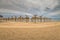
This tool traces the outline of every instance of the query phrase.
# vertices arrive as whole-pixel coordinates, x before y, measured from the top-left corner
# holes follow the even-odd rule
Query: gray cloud
[[[10,10],[15,10],[13,12],[17,11],[28,13],[28,14],[32,14],[45,15],[46,16],[47,14],[49,18],[49,15],[52,16],[50,15],[51,13],[54,14],[56,10],[56,15],[58,12],[59,9],[60,11],[60,0],[0,0],[0,9],[3,9],[6,10],[4,9],[8,9],[10,13]],[[1,12],[1,11],[0,10],[0,12]],[[18,13],[19,12],[17,12],[17,13]],[[22,13],[23,14],[25,13]],[[3,11],[3,10],[2,10],[2,11]],[[21,13],[20,13],[20,14],[21,14]]]

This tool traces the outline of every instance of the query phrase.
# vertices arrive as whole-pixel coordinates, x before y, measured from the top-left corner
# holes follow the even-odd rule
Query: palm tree
[[[40,17],[36,16],[36,22],[39,22],[39,18]]]
[[[39,16],[39,19],[41,23],[42,21],[42,16]]]
[[[53,21],[51,20],[53,19],[49,18],[49,22]]]
[[[45,17],[45,21],[46,23],[48,19],[46,18],[48,17]]]
[[[17,17],[15,15],[14,20],[17,21]]]
[[[47,18],[47,22],[49,22],[50,18]]]
[[[13,16],[11,16],[10,21],[13,21],[14,17],[13,19]]]
[[[33,22],[34,18],[33,16],[31,19],[31,22]]]
[[[31,18],[32,22],[35,22],[36,24],[37,20],[37,15],[35,15]]]
[[[21,23],[22,19],[22,16],[18,17],[18,19]]]
[[[10,19],[8,16],[7,20],[9,21]]]
[[[26,22],[29,22],[29,18],[26,14],[25,16],[27,16],[25,18]]]
[[[46,16],[45,18],[44,16],[43,21],[46,22],[47,20]]]
[[[0,22],[3,21],[3,17],[4,16],[0,15]]]

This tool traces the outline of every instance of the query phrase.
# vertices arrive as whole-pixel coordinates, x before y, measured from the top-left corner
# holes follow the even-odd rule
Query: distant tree
[[[25,16],[27,16],[25,18],[26,22],[29,22],[29,18],[26,14]]]
[[[45,21],[46,23],[48,19],[46,18],[48,17],[45,17]]]
[[[11,16],[10,20],[12,21],[16,21],[16,16]]]
[[[7,18],[5,18],[5,21],[7,21]]]
[[[1,18],[4,16],[0,15],[0,19]]]
[[[14,20],[13,16],[11,16],[10,21]]]
[[[34,22],[34,17],[32,17],[31,20],[31,22]]]
[[[15,21],[17,21],[17,17],[16,16],[14,17]]]
[[[36,23],[37,21],[37,15],[34,15],[31,19],[31,21]]]
[[[42,16],[39,16],[40,23],[41,21],[42,23],[42,18],[43,20]]]
[[[10,19],[8,16],[7,20],[9,21]]]
[[[51,19],[47,18],[47,22],[49,22],[49,20]]]
[[[48,18],[46,16],[45,18],[45,22],[48,22]]]
[[[4,21],[3,20],[3,16],[1,14],[0,16],[0,22]]]
[[[22,16],[18,17],[18,19],[21,23],[22,19]]]
[[[43,17],[43,21],[46,22],[47,21],[46,17]]]
[[[53,19],[49,18],[49,22],[53,21],[51,20]]]

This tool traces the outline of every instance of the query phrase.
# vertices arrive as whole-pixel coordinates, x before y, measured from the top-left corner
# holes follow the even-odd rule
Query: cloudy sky
[[[60,0],[0,0],[0,15],[5,15],[3,16],[8,17],[13,15],[17,16],[22,15],[29,15],[30,16],[37,15],[42,16],[40,15],[52,18],[56,18],[59,19],[60,17]]]

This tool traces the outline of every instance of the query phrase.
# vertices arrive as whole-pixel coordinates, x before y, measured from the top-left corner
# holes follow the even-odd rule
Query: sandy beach
[[[60,25],[60,22],[44,22],[38,23],[34,23],[28,22],[30,23],[18,22],[4,22],[0,23],[0,28],[40,28],[47,27],[51,27]]]
[[[29,23],[15,22],[3,22],[5,23],[0,23],[0,40],[60,40],[60,22],[53,22],[39,23]]]

